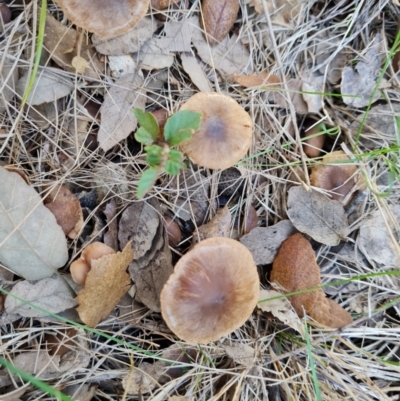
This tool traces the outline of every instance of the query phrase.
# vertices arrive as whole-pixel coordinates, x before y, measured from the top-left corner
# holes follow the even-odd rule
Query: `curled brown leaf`
[[[208,36],[208,40],[210,44],[214,44],[223,40],[225,36],[229,33],[237,17],[239,9],[239,0],[222,0],[218,1],[212,0],[203,0],[202,8],[203,16],[203,20],[202,22],[203,28]]]

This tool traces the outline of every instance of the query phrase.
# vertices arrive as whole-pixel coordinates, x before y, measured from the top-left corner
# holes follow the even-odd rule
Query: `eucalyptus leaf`
[[[170,144],[168,145],[174,146],[178,145],[182,142],[187,140],[191,138],[192,132],[194,130],[190,129],[183,129],[174,134],[172,138],[171,137],[168,143]]]
[[[188,110],[183,110],[176,113],[169,118],[166,123],[164,129],[164,137],[168,144],[173,145],[174,142],[180,143],[183,140],[189,139],[191,135],[195,130],[199,129],[201,121],[202,115],[201,113],[195,112]],[[186,134],[182,134],[182,132],[186,132]]]
[[[160,164],[162,160],[162,156],[163,150],[160,146],[156,145],[150,145],[152,146],[147,146],[144,148],[146,152],[146,160],[148,164],[152,166]]]
[[[134,135],[137,142],[148,145],[152,143],[153,143],[154,140],[150,132],[145,129],[144,127],[140,127]]]
[[[159,133],[159,127],[158,123],[156,119],[152,113],[144,113],[141,109],[137,108],[136,107],[133,111],[133,112],[139,123],[141,127],[145,129],[152,138],[152,140],[150,143],[154,141],[157,137]]]
[[[139,180],[137,190],[137,198],[142,199],[148,191],[154,184],[158,176],[158,169],[155,167],[150,167],[144,172]]]
[[[167,174],[174,175],[178,175],[181,169],[185,167],[186,167],[183,162],[178,162],[171,160],[167,160],[166,164],[165,165],[165,171]]]
[[[52,276],[60,267],[64,266],[68,259],[67,241],[61,227],[57,224],[56,219],[49,209],[45,207],[38,193],[21,178],[17,173],[8,171],[0,166],[0,262],[9,269],[28,280],[37,280]]]

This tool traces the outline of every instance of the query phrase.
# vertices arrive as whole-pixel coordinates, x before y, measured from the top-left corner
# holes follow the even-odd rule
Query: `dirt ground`
[[[198,1],[170,0],[161,11],[153,1],[144,18],[130,31],[111,40],[77,26],[50,0],[44,9],[40,0],[0,0],[0,307],[0,401],[55,400],[142,400],[345,401],[400,400],[400,170],[400,52],[400,5],[397,0],[240,0],[239,11],[229,15],[237,0]],[[178,337],[161,316],[160,293],[181,257],[191,251],[195,243],[210,237],[231,237],[252,253],[262,289],[257,306],[241,327],[217,340],[195,345]],[[143,199],[137,199],[138,182],[149,164],[143,145],[136,140],[138,127],[133,108],[153,113],[162,124],[198,92],[219,92],[239,103],[252,121],[251,143],[247,153],[227,169],[209,168],[183,157],[187,167],[176,176],[161,171]],[[107,244],[115,253],[102,264],[93,264],[83,289],[72,281],[69,267],[89,244],[98,241]],[[58,260],[32,273],[42,246]],[[10,214],[29,198],[36,203],[10,227]],[[233,152],[233,146],[222,142],[215,151],[222,160],[224,151]],[[216,275],[216,287],[225,288],[230,279]],[[280,293],[307,289],[288,301]],[[49,209],[56,217],[58,225],[47,221]],[[86,18],[98,23],[96,11]],[[213,39],[227,24],[226,33]]]

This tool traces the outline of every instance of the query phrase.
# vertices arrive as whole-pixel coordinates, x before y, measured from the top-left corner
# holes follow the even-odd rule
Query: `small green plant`
[[[132,111],[139,122],[140,127],[135,134],[135,138],[138,142],[143,144],[146,155],[146,160],[149,166],[143,173],[139,181],[137,189],[137,196],[140,200],[154,184],[160,174],[164,172],[171,175],[178,175],[181,169],[187,168],[183,161],[183,154],[178,150],[170,148],[178,145],[184,141],[190,139],[192,133],[200,127],[202,115],[203,114],[187,110],[179,111],[168,118],[162,133],[156,119],[152,113],[145,113],[141,110],[137,108]]]

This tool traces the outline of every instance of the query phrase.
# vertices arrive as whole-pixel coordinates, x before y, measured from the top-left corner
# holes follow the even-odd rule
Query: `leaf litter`
[[[250,209],[253,216],[252,230],[240,240],[249,247],[257,263],[262,285],[269,286],[270,269],[286,239],[298,229],[315,250],[306,267],[317,265],[323,284],[368,273],[370,278],[325,288],[329,298],[317,290],[317,301],[305,312],[313,320],[310,332],[321,390],[321,399],[379,399],[390,396],[399,377],[382,358],[378,337],[385,340],[389,364],[399,362],[393,344],[398,343],[396,307],[389,304],[397,295],[399,282],[394,276],[372,277],[398,267],[398,163],[395,155],[398,143],[398,89],[395,62],[379,79],[398,27],[394,2],[333,2],[321,8],[321,2],[308,2],[252,0],[239,3],[239,12],[226,25],[207,28],[213,20],[202,8],[231,4],[226,0],[208,3],[184,1],[153,2],[145,19],[129,32],[114,38],[100,38],[74,27],[53,4],[46,18],[45,48],[28,107],[19,111],[19,103],[28,79],[35,37],[33,7],[7,2],[12,11],[0,37],[2,95],[0,99],[0,165],[13,163],[25,173],[30,183],[16,188],[13,207],[26,197],[27,186],[37,194],[35,205],[44,206],[48,185],[65,185],[82,205],[82,217],[73,237],[67,239],[56,222],[60,235],[46,240],[49,245],[63,244],[61,277],[69,282],[67,261],[94,240],[108,243],[117,252],[137,237],[143,255],[121,268],[118,283],[100,274],[95,289],[115,283],[109,295],[120,296],[122,284],[137,289],[133,299],[127,294],[104,309],[94,293],[88,297],[87,304],[95,301],[103,311],[88,311],[90,323],[157,355],[142,362],[141,351],[131,351],[117,342],[105,344],[97,334],[78,332],[63,335],[55,317],[38,317],[25,303],[2,313],[0,318],[4,350],[17,364],[33,374],[41,373],[58,389],[60,376],[64,384],[91,385],[87,400],[106,394],[114,400],[121,396],[121,389],[143,398],[210,399],[223,392],[234,398],[274,399],[273,387],[288,398],[299,399],[313,392],[308,356],[301,344],[303,323],[283,298],[262,305],[271,312],[255,312],[241,328],[218,343],[209,344],[196,356],[179,361],[177,369],[157,360],[172,342],[187,356],[192,352],[167,329],[159,313],[159,295],[177,260],[189,250],[194,240],[193,233],[206,229],[206,235],[239,235]],[[237,189],[231,198],[219,190],[220,173],[189,164],[189,169],[176,178],[162,174],[142,204],[134,197],[138,179],[148,165],[141,147],[133,138],[137,127],[131,108],[174,114],[189,96],[200,91],[221,91],[238,101],[251,115],[254,125],[252,146],[246,159],[239,162],[241,177],[230,184]],[[352,195],[345,207],[329,198],[331,191],[306,191],[314,164],[325,164],[325,160],[306,159],[300,150],[303,119],[325,124],[329,133],[320,153],[323,157],[344,148],[360,169],[365,184],[354,186]],[[39,293],[36,289],[55,278],[31,277],[3,257],[4,243],[0,247],[0,263],[12,271],[0,287],[12,292],[24,287],[22,297],[51,311],[69,307],[75,301],[62,284],[57,291],[50,285]],[[143,208],[143,203],[153,208],[153,230],[144,236],[138,234],[148,221],[136,218],[136,228],[119,237],[129,219],[123,214],[131,207]],[[90,355],[82,342],[78,347],[86,353],[81,363],[63,365],[64,361],[80,360],[76,353],[61,355],[61,345],[53,356],[54,343],[75,346],[80,338],[90,342]],[[162,216],[168,216],[178,224],[182,237],[170,249]],[[358,318],[358,327],[328,332],[332,316],[345,323],[350,311]],[[21,386],[20,400],[36,399],[39,391]],[[228,209],[232,220],[219,226],[213,218]],[[42,220],[33,208],[22,216],[23,223]],[[102,353],[101,370],[87,370],[89,360],[94,361]],[[10,187],[0,180],[0,197],[9,197]],[[15,265],[26,267],[33,258],[26,256]],[[2,398],[15,399],[9,389],[2,389]],[[248,372],[249,378],[231,374],[232,363],[238,373]],[[276,287],[280,293],[291,287],[291,283]],[[11,232],[0,223],[0,236]],[[60,332],[49,342],[47,334],[56,330]],[[24,240],[19,237],[15,245],[23,250]],[[4,297],[6,306],[12,304],[12,296]],[[225,33],[212,43],[221,27]],[[370,357],[365,358],[363,352],[367,343]],[[57,313],[77,319],[66,310]],[[287,276],[293,275],[286,260]],[[43,236],[34,234],[38,245]],[[132,373],[136,387],[130,388]],[[281,360],[288,369],[281,371]],[[370,110],[364,108],[374,101]]]

